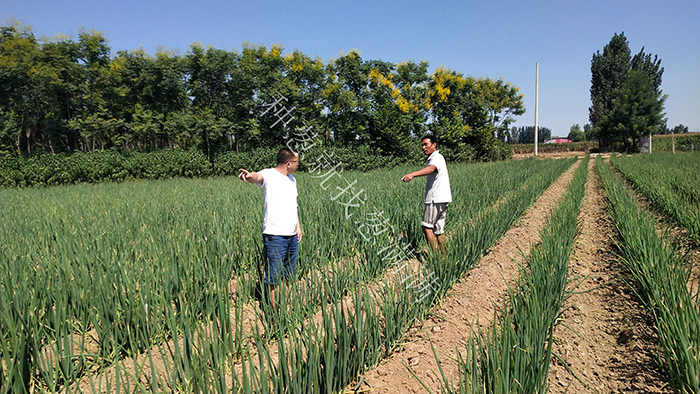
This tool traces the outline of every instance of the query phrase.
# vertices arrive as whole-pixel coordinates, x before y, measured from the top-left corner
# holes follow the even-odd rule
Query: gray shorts
[[[425,206],[421,225],[422,227],[429,228],[433,229],[434,235],[440,235],[444,233],[445,219],[446,210],[449,203],[426,203]]]

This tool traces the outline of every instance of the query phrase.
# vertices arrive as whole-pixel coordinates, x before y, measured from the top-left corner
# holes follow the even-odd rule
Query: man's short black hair
[[[286,147],[279,149],[279,151],[277,157],[277,164],[281,164],[285,163],[289,161],[295,160],[296,153],[294,152],[290,149]]]
[[[433,144],[437,143],[437,138],[433,135],[426,135],[422,137],[420,141],[422,142],[423,140],[428,139],[429,139],[431,144]]]

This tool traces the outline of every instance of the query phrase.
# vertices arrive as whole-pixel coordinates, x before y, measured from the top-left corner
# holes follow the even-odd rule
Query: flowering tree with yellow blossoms
[[[482,160],[501,159],[510,156],[510,150],[505,143],[508,126],[515,120],[512,116],[524,114],[523,95],[518,92],[518,88],[500,79],[465,77],[460,73],[439,67],[431,76],[428,89],[429,102],[431,113],[431,128],[449,151],[448,153],[453,159],[464,160]]]

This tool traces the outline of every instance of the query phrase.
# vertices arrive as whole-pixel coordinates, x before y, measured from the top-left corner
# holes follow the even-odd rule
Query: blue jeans
[[[279,281],[279,276],[286,278],[290,278],[295,274],[298,256],[298,241],[296,235],[290,236],[284,236],[263,234],[263,252],[266,262],[264,282],[269,285],[276,285]]]

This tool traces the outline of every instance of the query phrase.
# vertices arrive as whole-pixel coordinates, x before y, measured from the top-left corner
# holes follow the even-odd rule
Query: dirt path
[[[591,159],[586,192],[579,216],[581,232],[575,243],[570,266],[571,277],[580,279],[571,284],[580,283],[576,293],[566,302],[563,320],[556,329],[554,353],[560,356],[570,367],[576,377],[559,361],[553,362],[549,374],[550,393],[591,393],[670,393],[668,386],[664,388],[667,377],[661,375],[656,356],[656,339],[651,318],[624,281],[626,275],[620,262],[616,261],[615,249],[612,239],[616,231],[605,211],[604,191]]]
[[[450,379],[455,375],[456,363],[450,359],[456,356],[456,349],[465,349],[471,328],[478,324],[484,327],[489,325],[494,313],[494,303],[498,303],[504,295],[507,282],[511,283],[518,274],[517,263],[523,261],[522,253],[529,254],[530,245],[539,241],[539,230],[546,221],[549,211],[554,208],[567,189],[580,160],[550,186],[519,221],[491,249],[467,275],[450,290],[440,305],[424,323],[411,329],[404,345],[373,369],[364,374],[361,388],[373,393],[408,393],[425,391],[405,367],[409,367],[435,394],[440,391],[437,365],[431,349],[430,339],[442,363],[442,368]]]

